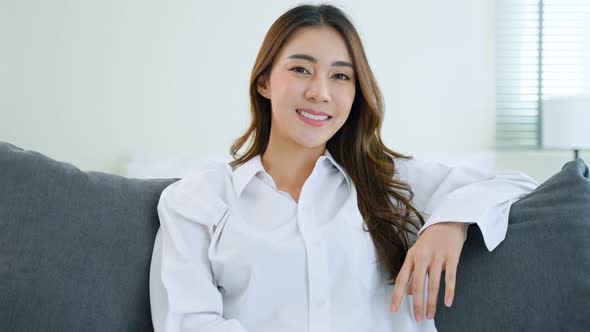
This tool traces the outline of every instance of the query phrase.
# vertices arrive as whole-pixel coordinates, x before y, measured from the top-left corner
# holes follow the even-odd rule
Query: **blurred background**
[[[81,169],[108,172],[131,177],[181,177],[198,163],[210,160],[230,160],[229,147],[245,130],[249,122],[248,80],[258,49],[270,25],[281,14],[301,1],[168,1],[0,0],[0,140],[72,164]],[[543,182],[574,157],[574,148],[582,159],[590,160],[590,110],[584,102],[590,94],[590,0],[494,0],[331,1],[349,14],[361,35],[370,63],[384,95],[386,112],[382,135],[387,145],[398,152],[452,164],[492,169],[518,169]],[[555,99],[558,104],[545,105]]]

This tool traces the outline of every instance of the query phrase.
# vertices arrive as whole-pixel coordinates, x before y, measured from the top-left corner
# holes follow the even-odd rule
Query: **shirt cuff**
[[[520,198],[504,201],[488,207],[478,206],[478,204],[466,205],[462,202],[450,200],[443,203],[427,220],[424,226],[418,231],[418,237],[423,233],[425,229],[435,224],[442,222],[461,222],[471,224],[477,224],[482,234],[483,239],[488,251],[494,250],[505,238],[507,232],[510,207]]]

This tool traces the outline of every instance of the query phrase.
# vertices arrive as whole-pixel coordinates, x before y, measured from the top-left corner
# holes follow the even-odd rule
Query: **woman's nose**
[[[316,102],[326,102],[330,101],[330,93],[327,79],[317,76],[310,81],[310,82],[305,93],[305,97]]]

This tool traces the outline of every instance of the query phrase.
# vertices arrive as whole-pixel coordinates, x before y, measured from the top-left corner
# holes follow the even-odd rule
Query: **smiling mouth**
[[[296,112],[302,116],[308,119],[316,121],[324,121],[328,120],[332,118],[332,116],[326,115],[316,115],[308,113],[299,109],[297,109]]]
[[[321,127],[327,124],[331,121],[332,116],[326,115],[316,115],[310,114],[304,111],[298,109],[296,110],[297,116],[300,120],[308,125],[315,127]]]

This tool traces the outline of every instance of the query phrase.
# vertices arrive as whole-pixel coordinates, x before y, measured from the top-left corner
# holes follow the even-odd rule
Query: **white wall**
[[[246,128],[249,116],[247,91],[250,71],[266,30],[278,16],[298,1],[128,1],[1,0],[0,8],[0,139],[30,150],[37,150],[53,158],[71,163],[81,168],[122,174],[125,164],[136,155],[163,158],[190,157],[229,157],[229,146]],[[390,147],[403,153],[428,156],[462,155],[492,149],[494,141],[494,60],[493,41],[494,17],[492,0],[410,1],[336,1],[353,19],[363,39],[370,62],[384,93],[386,109],[383,137]]]

